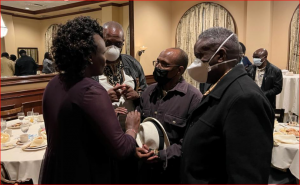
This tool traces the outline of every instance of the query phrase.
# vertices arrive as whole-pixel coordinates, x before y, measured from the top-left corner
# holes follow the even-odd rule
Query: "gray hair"
[[[206,30],[199,35],[198,40],[203,39],[210,39],[210,41],[209,45],[212,46],[218,47],[233,33],[232,31],[225,28],[219,27],[214,27]],[[228,53],[232,55],[229,57],[239,56],[239,54],[240,48],[238,39],[235,33],[223,46],[228,52]],[[216,49],[218,48],[213,48]]]

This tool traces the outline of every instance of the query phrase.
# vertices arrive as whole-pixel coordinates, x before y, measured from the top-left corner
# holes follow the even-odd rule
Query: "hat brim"
[[[152,117],[147,117],[149,118],[145,118],[141,124],[148,121],[154,122],[153,121],[160,127],[163,132],[164,136],[164,142],[166,146],[166,148],[170,146],[170,142],[168,138],[168,136],[164,128],[160,122],[156,119]],[[141,141],[140,136],[139,138],[139,134],[137,134],[136,141],[139,147],[142,148],[143,144]]]

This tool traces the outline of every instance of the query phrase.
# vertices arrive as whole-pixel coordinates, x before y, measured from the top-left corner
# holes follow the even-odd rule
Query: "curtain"
[[[126,31],[125,44],[126,54],[129,55],[130,55],[130,27],[129,25]]]
[[[293,16],[290,27],[290,47],[289,55],[288,70],[294,73],[295,74],[299,74],[299,5]]]
[[[204,3],[200,3],[194,6],[187,11],[182,17],[177,27],[176,34],[176,46],[184,50],[188,54],[189,60],[189,65],[195,60],[194,54],[194,45],[196,42],[198,37],[201,33],[207,29],[214,27],[223,27],[235,32],[235,26],[233,18],[227,10],[221,6],[217,4],[213,3]],[[199,84],[190,77],[186,71],[183,76],[187,82],[198,88]]]
[[[25,50],[26,51],[26,55],[27,55],[33,58],[38,65],[38,49],[36,48],[18,48],[18,54],[20,50]]]
[[[54,24],[50,26],[49,27],[46,32],[45,35],[45,52],[51,52],[52,43],[53,39],[57,32],[58,26],[57,24]]]

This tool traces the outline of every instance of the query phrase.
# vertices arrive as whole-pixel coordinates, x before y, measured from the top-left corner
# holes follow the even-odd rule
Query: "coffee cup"
[[[12,129],[8,129],[4,130],[4,133],[6,133],[10,135],[11,137],[12,135]]]
[[[20,140],[23,144],[24,143],[28,142],[29,138],[28,140],[28,134],[23,134],[21,135],[20,136]]]

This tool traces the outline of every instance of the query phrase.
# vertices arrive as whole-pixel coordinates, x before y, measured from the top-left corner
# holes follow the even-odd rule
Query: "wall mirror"
[[[37,64],[39,63],[39,59],[38,48],[31,48],[23,47],[19,47],[17,50],[18,58],[22,57],[19,55],[19,53],[21,50],[25,50],[26,51],[26,55],[32,57]]]

